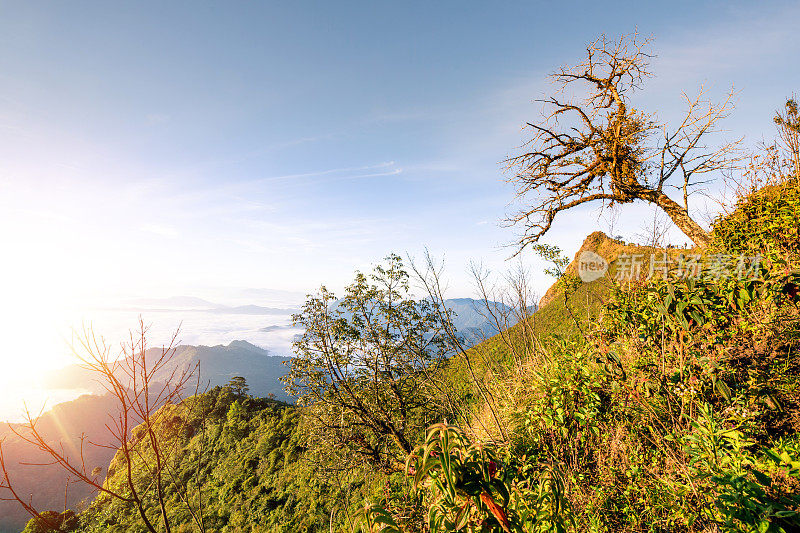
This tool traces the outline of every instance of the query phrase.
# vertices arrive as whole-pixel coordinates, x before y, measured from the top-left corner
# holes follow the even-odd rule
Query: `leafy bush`
[[[771,261],[791,261],[796,265],[800,255],[800,180],[791,177],[782,183],[765,187],[742,199],[733,213],[721,216],[714,222],[712,236],[712,248],[738,254],[759,255]]]
[[[430,427],[425,443],[418,447],[407,461],[408,474],[413,477],[413,490],[423,491],[422,503],[427,509],[426,525],[430,532],[468,531],[485,532],[564,531],[569,514],[565,510],[561,484],[556,476],[538,471],[537,465],[519,458],[498,447],[471,442],[459,427],[442,423]],[[402,531],[383,507],[371,505],[364,510],[359,526],[361,531],[381,531],[385,533],[394,533]]]
[[[692,430],[683,440],[689,461],[693,489],[697,492],[704,504],[701,508],[707,519],[718,524],[727,531],[784,533],[800,529],[800,451],[797,441],[779,442],[768,448],[758,447],[755,442],[747,440],[741,431],[728,427],[717,418],[709,406],[700,406],[698,418],[692,422]]]

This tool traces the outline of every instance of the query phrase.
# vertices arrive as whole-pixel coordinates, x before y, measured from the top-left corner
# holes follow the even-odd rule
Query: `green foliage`
[[[712,235],[714,249],[735,254],[760,255],[768,261],[781,265],[788,263],[796,265],[800,257],[800,189],[800,178],[791,178],[781,183],[762,188],[741,201],[732,214],[719,217],[714,223]]]
[[[353,533],[402,533],[400,527],[389,512],[379,505],[375,504],[367,504],[356,521],[353,529]]]
[[[581,334],[584,333],[579,319],[576,315],[572,305],[571,298],[583,284],[580,278],[572,272],[567,272],[570,261],[568,257],[562,255],[561,249],[557,246],[542,244],[535,244],[533,247],[534,252],[551,265],[545,268],[544,272],[549,275],[556,278],[557,283],[554,289],[562,294],[563,300],[563,308],[571,318],[577,332]]]
[[[564,274],[570,262],[569,258],[561,255],[562,254],[561,249],[557,246],[549,245],[540,243],[532,246],[534,252],[551,265],[545,269],[545,273],[559,280]]]
[[[248,395],[249,389],[245,378],[241,376],[235,376],[230,380],[229,380],[225,387],[231,390],[233,394],[239,397],[244,397]]]
[[[78,519],[73,511],[69,510],[60,513],[49,511],[42,512],[40,518],[32,518],[21,533],[46,533],[53,530],[54,527],[64,532],[74,531],[78,524]]]
[[[185,405],[165,407],[186,422],[175,426],[194,428],[189,432],[181,434],[173,443],[173,454],[167,468],[172,483],[167,484],[168,511],[174,525],[173,531],[195,531],[190,517],[181,503],[187,496],[202,512],[206,529],[210,532],[261,531],[269,532],[328,531],[332,508],[344,505],[343,490],[359,493],[351,484],[354,480],[343,481],[319,475],[307,458],[306,435],[301,426],[302,419],[297,410],[271,400],[237,399],[229,389],[217,387],[206,394],[186,400]],[[131,506],[100,496],[80,518],[82,532],[143,532],[138,515]],[[113,463],[107,483],[113,486],[124,479]],[[196,416],[200,404],[212,412],[205,421]],[[156,501],[148,501],[148,512],[158,513]]]
[[[774,121],[777,126],[781,128],[786,128],[793,131],[798,134],[800,134],[800,113],[797,102],[794,98],[790,98],[784,105],[785,115],[778,114],[774,117]]]
[[[512,443],[519,453],[530,455],[543,462],[568,461],[586,463],[592,459],[584,453],[590,451],[592,444],[596,442],[602,429],[601,422],[605,416],[606,406],[602,395],[605,375],[599,366],[590,364],[586,350],[578,343],[558,339],[551,346],[552,350],[565,354],[570,353],[570,357],[554,359],[543,367],[530,369],[526,378],[529,386],[522,404],[508,415],[515,429]]]
[[[797,349],[800,344],[800,320],[798,316],[797,297],[785,290],[800,283],[800,272],[776,273],[761,267],[753,278],[728,277],[717,279],[708,276],[698,279],[658,280],[650,284],[617,291],[614,298],[607,308],[604,335],[606,341],[613,343],[632,335],[639,350],[634,364],[646,370],[657,386],[678,386],[685,389],[686,383],[706,400],[721,405],[735,400],[761,412],[760,422],[764,431],[787,431],[799,408],[797,378],[800,371]]]
[[[413,478],[414,490],[423,490],[423,503],[428,509],[426,524],[431,532],[442,532],[462,530],[482,532],[541,531],[565,531],[563,490],[557,477],[539,471],[536,465],[507,453],[502,449],[489,444],[472,443],[458,427],[446,424],[437,424],[430,428],[425,442],[417,448],[407,461],[407,471]]]
[[[701,405],[697,419],[692,421],[692,431],[683,439],[689,467],[695,487],[704,504],[702,508],[710,520],[721,525],[726,531],[786,533],[800,528],[800,495],[796,491],[797,481],[800,477],[800,450],[796,442],[779,442],[768,448],[758,447],[756,443],[747,439],[740,430],[724,426],[709,406]],[[787,484],[783,484],[773,476],[780,476]]]
[[[712,277],[691,278],[687,277],[667,280],[659,278],[649,284],[617,289],[612,300],[607,307],[607,333],[612,335],[616,332],[628,332],[631,325],[635,327],[639,337],[643,342],[659,343],[664,336],[707,334],[711,331],[724,335],[730,333],[729,328],[738,318],[760,304],[776,301],[782,298],[783,287],[797,276],[774,276],[762,267],[746,277],[732,276],[717,279]],[[717,341],[724,340],[716,336]]]
[[[391,255],[368,276],[359,272],[340,301],[323,287],[318,295],[309,298],[295,319],[296,324],[304,329],[304,335],[294,345],[296,354],[285,380],[288,392],[298,398],[298,404],[305,407],[315,427],[315,437],[324,442],[323,446],[342,451],[345,457],[353,454],[384,470],[399,469],[413,446],[412,441],[425,430],[435,406],[430,400],[430,376],[444,360],[447,350],[440,318],[447,315],[428,299],[415,300],[410,293],[409,277],[399,256]]]
[[[792,176],[796,179],[800,179],[800,109],[798,106],[796,98],[792,97],[785,102],[783,115],[779,111],[774,118],[774,122],[777,128],[778,136],[778,140],[776,146],[782,159],[777,170],[784,176]]]

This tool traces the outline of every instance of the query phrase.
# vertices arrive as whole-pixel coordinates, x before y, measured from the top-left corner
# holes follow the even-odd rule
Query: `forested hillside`
[[[445,531],[467,528],[477,531],[706,531],[714,527],[727,531],[793,531],[800,523],[800,430],[799,347],[800,340],[798,240],[784,238],[796,230],[800,214],[800,184],[791,180],[755,193],[715,224],[713,249],[702,250],[703,258],[724,254],[735,270],[738,253],[760,253],[764,262],[747,278],[673,277],[569,287],[569,266],[538,312],[514,328],[446,361],[438,370],[440,388],[449,382],[450,398],[460,398],[456,411],[440,409],[447,421],[407,435],[414,447],[404,468],[394,469],[361,454],[370,430],[335,443],[337,433],[322,435],[314,405],[296,407],[237,394],[227,387],[164,408],[159,427],[175,452],[163,469],[169,472],[164,501],[173,530],[240,531],[320,531],[324,530]],[[146,531],[135,508],[103,495],[75,518],[62,522],[68,531]],[[628,247],[593,234],[582,250],[610,251],[612,279],[625,253],[669,253],[678,261],[685,252]],[[111,464],[106,486],[122,490],[125,480],[119,455]],[[439,389],[418,389],[432,406],[445,406]],[[141,470],[148,459],[147,437],[136,431],[133,442],[142,447]],[[161,513],[156,499],[147,499],[147,512],[156,524]],[[387,454],[397,445],[385,443]]]
[[[317,531],[326,530],[330,517],[330,498],[334,499],[345,489],[342,479],[316,477],[306,455],[306,446],[297,410],[276,401],[237,397],[230,389],[216,388],[202,396],[189,399],[182,406],[167,406],[162,431],[180,430],[169,437],[180,450],[165,467],[176,482],[170,483],[166,497],[170,519],[178,531],[192,531],[192,520],[181,500],[187,496],[202,509],[204,527],[209,531]],[[111,531],[125,532],[146,531],[135,508],[100,495],[88,510],[79,515],[78,531],[104,532]],[[116,488],[124,484],[124,462],[118,457],[111,462],[107,484]],[[194,403],[204,403],[209,409],[204,419],[197,418]],[[154,522],[158,519],[158,506],[153,499],[148,502]]]

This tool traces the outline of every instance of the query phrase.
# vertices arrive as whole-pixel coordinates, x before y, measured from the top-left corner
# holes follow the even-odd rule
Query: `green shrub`
[[[800,181],[796,179],[788,179],[783,183],[762,188],[740,202],[732,214],[720,216],[713,225],[712,247],[717,250],[724,250],[731,253],[753,255],[759,254],[769,261],[790,261],[796,265],[800,254]]]
[[[470,531],[491,533],[566,531],[570,515],[563,497],[563,488],[558,477],[534,464],[508,453],[505,449],[479,443],[472,443],[459,427],[442,423],[431,426],[425,442],[409,457],[407,464],[408,472],[413,478],[413,490],[422,492],[422,503],[427,509],[426,525],[430,532]],[[382,506],[370,505],[364,511],[359,523],[360,531],[401,532],[399,527]]]
[[[800,495],[797,491],[800,480],[800,451],[796,438],[790,442],[779,442],[770,447],[760,447],[754,442],[747,439],[740,430],[730,427],[717,417],[710,406],[700,406],[698,417],[692,421],[692,431],[682,440],[688,457],[692,488],[700,497],[704,504],[701,508],[705,519],[720,525],[726,531],[767,533],[767,532],[784,533],[800,529]]]

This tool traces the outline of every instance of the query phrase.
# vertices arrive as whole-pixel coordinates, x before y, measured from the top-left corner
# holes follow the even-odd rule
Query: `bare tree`
[[[643,223],[640,232],[636,235],[645,246],[653,248],[663,248],[665,244],[665,238],[669,230],[669,223],[665,213],[654,209],[652,216]]]
[[[725,213],[732,213],[742,200],[764,187],[778,185],[792,179],[800,179],[800,111],[794,96],[784,103],[783,114],[779,110],[773,118],[776,128],[776,138],[772,141],[762,141],[755,150],[747,154],[739,172],[723,172],[723,189],[713,199]]]
[[[598,221],[602,220],[604,226],[608,236],[612,239],[619,240],[623,240],[619,234],[618,236],[619,209],[617,205],[613,205],[606,209],[601,208],[598,214]]]
[[[527,123],[535,134],[523,145],[524,153],[507,159],[508,169],[514,173],[510,180],[516,187],[517,197],[527,205],[508,221],[523,226],[525,231],[517,243],[520,250],[536,241],[548,231],[559,213],[590,202],[598,202],[607,207],[639,200],[651,203],[661,208],[689,238],[701,247],[709,243],[709,234],[689,215],[689,197],[695,187],[703,183],[704,176],[726,168],[739,160],[737,153],[739,140],[713,147],[706,144],[707,136],[718,131],[718,124],[732,109],[732,92],[721,104],[707,101],[703,90],[693,99],[684,95],[687,105],[686,114],[674,130],[656,120],[655,114],[642,112],[631,105],[631,96],[651,74],[648,65],[651,55],[644,50],[652,42],[635,34],[613,40],[602,37],[588,46],[586,60],[572,67],[563,67],[552,76],[557,88],[556,94],[542,101],[546,110],[538,123]],[[680,204],[667,194],[668,187],[680,191],[682,198]],[[583,94],[583,98],[572,98],[575,93]]]
[[[778,130],[778,148],[782,153],[783,158],[789,174],[800,179],[800,113],[797,102],[796,97],[789,98],[784,106],[784,115],[777,111],[774,121]]]
[[[147,328],[141,318],[138,331],[131,333],[130,341],[122,345],[120,353],[114,354],[109,346],[90,329],[85,331],[74,350],[84,366],[95,374],[99,382],[116,401],[118,409],[109,415],[109,422],[105,425],[111,440],[106,444],[91,442],[82,436],[77,457],[67,451],[62,443],[53,443],[38,428],[39,417],[27,413],[22,428],[11,428],[18,437],[49,458],[49,462],[29,466],[59,465],[74,482],[86,484],[98,493],[132,506],[136,509],[145,528],[151,532],[172,531],[165,495],[168,486],[179,483],[170,469],[169,460],[176,453],[177,440],[166,434],[162,423],[163,405],[180,403],[193,377],[197,377],[195,395],[199,388],[199,367],[181,367],[173,360],[178,332],[173,335],[168,344],[155,352],[147,348]],[[20,494],[9,474],[0,442],[0,499],[16,501],[45,529],[61,531],[62,526],[53,513],[37,511],[31,498]],[[123,483],[118,487],[110,485],[99,476],[101,469],[86,463],[84,451],[86,446],[97,446],[117,450],[115,459],[122,471]],[[200,531],[205,531],[202,516],[202,497],[197,505],[190,504],[184,487],[175,487]],[[159,506],[161,527],[148,516],[146,501],[153,499]],[[133,428],[138,428],[132,440]],[[144,478],[136,473],[147,473]]]
[[[533,331],[533,311],[536,307],[535,298],[528,281],[529,273],[520,262],[502,276],[500,283],[489,283],[492,273],[478,264],[473,263],[470,268],[474,284],[484,309],[481,313],[484,318],[492,327],[512,357],[517,368],[521,368],[536,350],[538,342]]]
[[[475,366],[474,361],[476,354],[470,350],[463,337],[458,331],[452,319],[452,315],[446,304],[445,289],[442,285],[442,277],[443,265],[437,263],[427,250],[424,259],[424,266],[420,267],[411,261],[412,267],[418,282],[427,295],[427,300],[433,302],[433,308],[437,315],[442,331],[448,354],[459,358],[465,365],[470,383],[475,387],[485,406],[489,409],[496,428],[504,440],[508,438],[505,426],[501,422],[498,410],[497,402],[486,382],[486,377],[479,375],[479,371]],[[499,330],[502,326],[505,316],[496,315],[493,320]],[[484,298],[486,306],[486,313],[484,317],[490,316],[492,311],[498,311]],[[476,273],[476,277],[480,282],[480,272],[474,269]]]

